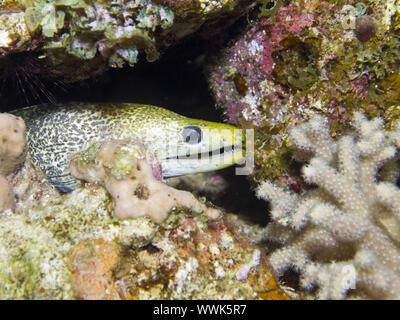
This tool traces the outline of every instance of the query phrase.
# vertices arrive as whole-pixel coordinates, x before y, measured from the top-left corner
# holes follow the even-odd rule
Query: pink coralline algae
[[[212,73],[211,78],[212,87],[216,96],[218,104],[225,106],[229,122],[239,124],[241,118],[244,114],[245,119],[249,121],[255,121],[257,125],[262,125],[258,112],[254,108],[255,105],[261,105],[263,101],[262,90],[260,90],[260,81],[269,80],[273,80],[273,71],[275,64],[273,55],[275,51],[284,49],[280,42],[289,36],[300,36],[303,29],[312,25],[314,16],[305,9],[302,9],[292,2],[289,6],[281,8],[278,12],[273,23],[267,18],[262,20],[248,31],[245,36],[241,38],[234,44],[225,60],[229,66],[235,66],[229,72],[223,67],[215,69]],[[268,99],[272,101],[281,99],[283,97],[278,93],[283,89],[277,88],[277,94],[274,90],[268,93]],[[241,82],[246,84],[241,86]]]
[[[229,60],[236,61],[238,66],[239,71],[243,76],[248,75],[252,76],[256,75],[261,78],[271,79],[272,72],[274,64],[274,60],[272,56],[274,51],[282,49],[281,41],[290,35],[299,35],[304,28],[311,26],[314,18],[312,14],[307,12],[301,11],[301,9],[292,3],[287,7],[281,8],[277,14],[276,20],[273,24],[270,19],[263,19],[257,25],[250,29],[246,36],[239,40],[233,47]]]
[[[354,95],[358,98],[367,98],[369,93],[369,81],[367,77],[365,75],[364,77],[351,81],[350,84],[351,84]]]
[[[307,44],[300,49],[296,48],[292,50],[291,44],[286,42],[294,40],[301,43],[302,33],[313,25],[314,17],[309,6],[302,7],[295,3],[291,3],[286,7],[280,8],[273,19],[269,18],[263,18],[234,43],[228,52],[210,72],[210,84],[215,96],[218,105],[223,106],[228,122],[247,128],[261,128],[272,135],[267,139],[257,134],[257,148],[263,145],[280,146],[285,142],[280,130],[275,130],[285,121],[285,129],[292,127],[297,121],[303,119],[302,113],[291,108],[291,119],[287,120],[288,107],[293,101],[287,90],[286,84],[277,82],[277,62],[280,58],[276,52],[286,51],[290,54],[303,49]],[[256,164],[265,170],[264,161],[257,160],[260,153],[256,153]],[[300,107],[304,104],[308,104],[308,99],[296,98]],[[301,86],[297,80],[293,80],[295,86]],[[298,77],[302,80],[307,78],[302,74]],[[306,71],[306,76],[311,72]],[[310,56],[314,55],[311,51]]]
[[[400,117],[399,108],[391,108],[389,113],[384,111],[390,106],[397,106],[399,102],[400,79],[398,75],[400,56],[397,51],[400,41],[398,34],[399,16],[388,11],[383,4],[377,4],[371,1],[363,2],[362,6],[352,1],[346,5],[325,1],[308,0],[299,2],[294,1],[275,9],[269,16],[255,20],[209,70],[209,78],[210,86],[218,106],[224,109],[227,121],[240,127],[255,129],[255,171],[250,179],[256,183],[266,179],[271,179],[278,183],[286,175],[294,177],[288,160],[292,158],[287,132],[298,123],[310,118],[313,114],[321,114],[326,117],[331,129],[332,136],[339,134],[348,126],[354,110],[361,110],[371,116],[383,116],[388,126],[396,119]],[[373,21],[371,36],[365,41],[358,39],[355,21]],[[388,15],[392,17],[392,23],[387,19]],[[354,21],[353,27],[348,21]]]
[[[259,26],[263,29],[262,33],[264,36],[261,41],[261,43],[264,48],[262,55],[261,64],[262,69],[267,74],[271,74],[274,61],[273,63],[272,53],[278,49],[283,49],[281,41],[290,35],[300,35],[301,31],[306,27],[310,27],[312,25],[314,18],[313,14],[303,11],[292,2],[288,7],[284,7],[279,10],[277,14],[275,23],[271,24],[271,20],[264,20],[260,22]],[[271,29],[267,38],[265,37],[266,33],[264,28],[268,28],[269,26]]]

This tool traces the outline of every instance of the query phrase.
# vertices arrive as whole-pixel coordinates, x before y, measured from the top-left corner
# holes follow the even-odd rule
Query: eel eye
[[[183,129],[183,139],[186,143],[193,144],[197,144],[201,142],[202,138],[202,132],[200,128],[196,126],[188,126]]]

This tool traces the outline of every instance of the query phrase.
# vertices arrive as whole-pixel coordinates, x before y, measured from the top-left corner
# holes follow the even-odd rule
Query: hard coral
[[[141,216],[149,216],[156,222],[160,223],[165,220],[172,209],[178,207],[184,207],[197,212],[202,212],[211,217],[218,217],[219,213],[216,209],[208,208],[197,200],[191,193],[184,191],[180,191],[168,186],[156,179],[154,175],[155,171],[160,170],[156,164],[153,169],[150,164],[152,162],[151,157],[142,146],[134,143],[129,143],[121,141],[111,141],[98,146],[98,151],[94,158],[90,159],[85,158],[85,154],[78,155],[71,160],[70,167],[71,174],[77,178],[85,180],[89,182],[102,184],[110,193],[113,198],[114,204],[114,213],[117,218],[122,219],[133,218]],[[155,174],[160,178],[160,172]]]
[[[318,187],[303,196],[287,192],[269,182],[264,182],[257,190],[258,197],[271,201],[273,222],[267,227],[270,238],[281,242],[283,247],[273,252],[269,258],[275,270],[280,276],[290,267],[301,273],[301,285],[305,290],[318,286],[317,297],[321,299],[339,299],[347,297],[378,298],[398,298],[400,294],[400,191],[395,182],[400,173],[396,161],[398,157],[397,153],[400,148],[400,123],[398,122],[392,131],[383,130],[383,120],[377,117],[369,122],[363,114],[355,113],[353,120],[354,133],[344,136],[336,142],[332,139],[323,117],[315,116],[309,121],[291,130],[291,138],[304,156],[312,154],[309,165],[303,167],[303,173],[307,182]]]

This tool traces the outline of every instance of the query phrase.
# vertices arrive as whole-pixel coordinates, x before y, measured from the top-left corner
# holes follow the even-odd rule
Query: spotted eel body
[[[54,105],[52,104],[38,105],[10,112],[23,118],[27,127],[27,141],[29,157],[34,166],[42,170],[49,182],[55,185],[61,192],[68,192],[79,186],[80,182],[71,176],[68,168],[71,157],[78,152],[86,149],[94,143],[115,139],[130,139],[141,142],[152,152],[158,152],[158,157],[165,162],[164,176],[170,176],[219,169],[218,165],[209,168],[199,162],[197,168],[195,163],[186,168],[179,168],[174,164],[167,164],[167,160],[175,160],[179,157],[174,150],[188,154],[194,147],[186,145],[182,137],[182,129],[188,126],[200,126],[203,130],[221,128],[232,132],[235,128],[229,125],[187,118],[165,109],[154,106],[129,103],[66,103]],[[207,152],[227,144],[233,144],[229,137],[223,136],[219,145],[205,141],[199,144],[200,152]],[[173,148],[166,149],[167,143]],[[240,155],[234,161],[242,159]]]

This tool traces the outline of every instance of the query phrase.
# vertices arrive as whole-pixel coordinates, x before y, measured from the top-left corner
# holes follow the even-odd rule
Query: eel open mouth
[[[231,145],[209,151],[202,152],[183,155],[169,156],[161,159],[162,171],[162,176],[166,178],[167,177],[179,176],[181,175],[218,170],[235,164],[239,164],[244,158],[244,154],[243,149],[239,146]]]
[[[163,158],[163,160],[178,159],[186,160],[195,159],[193,160],[205,159],[220,155],[231,154],[239,152],[243,151],[242,150],[241,146],[229,145],[231,146],[220,147],[222,148],[212,150],[207,152],[196,153],[183,155],[170,156]]]

